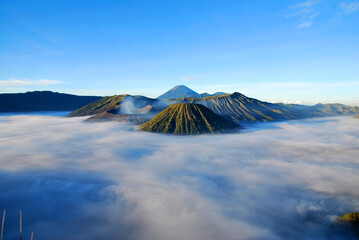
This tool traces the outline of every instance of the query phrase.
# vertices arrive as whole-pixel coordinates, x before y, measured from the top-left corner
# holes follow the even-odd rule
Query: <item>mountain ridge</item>
[[[133,97],[131,98],[135,101],[131,104],[136,108],[135,114],[140,109],[144,107],[150,108],[153,115],[163,110],[168,106],[175,103],[192,103],[201,104],[208,108],[217,114],[229,120],[237,122],[246,122],[250,123],[261,122],[285,120],[298,119],[313,117],[338,116],[343,115],[352,115],[359,114],[359,107],[355,107],[338,104],[318,104],[314,106],[277,104],[261,101],[257,99],[248,97],[240,93],[236,92],[235,93],[217,96],[209,96],[201,99],[193,98],[183,98],[172,100],[153,99],[141,96]],[[82,109],[74,111],[70,116],[82,116],[99,114],[105,111],[112,111],[112,113],[116,113],[122,106],[121,102],[125,99],[130,97],[132,95],[126,95],[127,97],[115,100],[107,100],[108,102],[115,101],[117,104],[104,103],[102,107],[97,106],[94,110],[93,105],[102,105],[93,103],[83,107]],[[115,96],[105,98],[115,98],[117,97]],[[105,100],[99,100],[96,102],[102,102]],[[139,100],[139,104],[135,102]],[[146,117],[147,119],[151,117]]]

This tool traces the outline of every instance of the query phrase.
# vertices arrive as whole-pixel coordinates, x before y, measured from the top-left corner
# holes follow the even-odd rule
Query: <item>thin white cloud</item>
[[[288,7],[288,11],[285,15],[286,18],[299,18],[299,24],[294,29],[306,28],[312,26],[314,22],[312,21],[322,12],[327,12],[334,15],[335,12],[330,12],[331,10],[324,5],[325,1],[321,0],[309,0],[292,5]],[[342,1],[338,6],[337,4],[338,10],[337,8],[336,14],[340,16],[341,15],[348,15],[359,11],[359,1],[347,2]]]
[[[0,86],[46,86],[53,85],[64,84],[64,82],[55,80],[43,79],[34,80],[24,79],[16,79],[10,78],[12,79],[4,80],[0,80]]]
[[[318,15],[319,15],[319,11],[316,11],[314,8],[315,6],[321,2],[322,1],[308,1],[289,6],[290,12],[286,14],[286,17],[294,17],[298,16],[302,18],[303,19],[312,19]]]
[[[276,100],[269,101],[272,103],[277,103],[292,104],[298,104],[302,105],[303,103],[303,102],[299,100],[295,101],[291,101],[287,100],[280,101]]]
[[[296,29],[305,28],[309,27],[314,23],[310,22],[304,22],[306,23],[302,23],[297,26]]]
[[[307,0],[309,1],[302,2],[291,6],[290,8],[306,8],[314,6],[322,1],[318,0]]]
[[[320,11],[316,10],[315,7],[317,5],[321,2],[320,0],[314,1],[307,1],[303,2],[293,5],[289,6],[289,12],[284,16],[287,18],[296,17],[300,18],[301,23],[295,28],[301,28],[310,27],[313,23],[311,20],[318,16],[320,13]]]
[[[357,12],[359,11],[359,2],[355,2],[347,3],[344,2],[339,5],[339,6],[341,9],[341,13],[345,15],[346,15]]]

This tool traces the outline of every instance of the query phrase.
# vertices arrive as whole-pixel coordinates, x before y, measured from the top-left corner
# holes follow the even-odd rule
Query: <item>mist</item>
[[[35,239],[130,239],[163,240],[274,239],[356,239],[348,233],[338,231],[333,227],[337,216],[359,210],[359,120],[348,117],[322,118],[252,125],[236,133],[219,135],[175,136],[140,132],[135,125],[115,122],[85,122],[85,118],[64,118],[56,116],[0,116],[0,210],[6,208],[6,215],[4,239],[18,239],[18,211],[22,209],[24,240],[34,231]]]
[[[162,100],[152,99],[140,96],[126,96],[121,102],[120,108],[119,108],[118,112],[121,114],[147,114],[147,117],[150,117],[150,119],[156,115],[155,111],[156,112],[161,111],[170,105],[177,102],[176,100]],[[141,109],[147,107],[151,107],[147,111],[141,112]],[[153,111],[150,113],[151,109]]]

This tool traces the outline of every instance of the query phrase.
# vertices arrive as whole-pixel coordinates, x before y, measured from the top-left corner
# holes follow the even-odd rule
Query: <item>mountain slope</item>
[[[77,109],[97,100],[101,99],[101,97],[93,96],[80,96],[68,94],[54,92],[48,91],[36,91],[32,92],[3,94],[0,94],[0,112],[15,112],[38,111],[68,111]]]
[[[221,117],[202,105],[198,104],[184,103],[178,103],[170,106],[164,110],[151,120],[141,125],[141,130],[145,131],[161,133],[167,133],[183,135],[195,134],[210,133],[222,133],[232,129],[239,128],[239,125],[232,122]]]
[[[297,118],[319,117],[334,116],[351,116],[359,113],[359,107],[343,105],[344,104],[340,104],[334,103],[336,104],[317,104],[313,106],[298,105],[288,104],[289,105],[283,104],[284,108],[285,107]]]
[[[345,214],[341,216],[337,219],[338,221],[346,223],[354,224],[358,226],[359,226],[359,212],[354,212],[346,214]]]
[[[156,98],[159,99],[174,99],[188,97],[193,97],[197,95],[198,95],[198,93],[183,85],[178,85]]]
[[[128,115],[142,115],[142,119],[148,120],[174,102],[165,100],[161,100],[149,98],[143,96],[121,95],[114,95],[116,96],[105,97],[97,101],[91,103],[81,108],[74,111],[67,116],[71,117],[82,116],[97,115],[91,119],[102,120],[107,121],[111,119],[118,120],[119,118],[124,119],[132,119],[123,116]],[[123,115],[121,116],[115,116],[117,115]]]
[[[314,109],[324,114],[339,115],[351,115],[354,113],[359,113],[359,107],[349,106],[341,104],[336,103],[334,104],[317,104],[313,106]]]
[[[188,101],[189,102],[198,103],[203,105],[210,109],[221,116],[234,121],[255,122],[261,122],[278,120],[289,119],[294,119],[295,117],[283,106],[276,104],[269,103],[260,101],[256,99],[246,97],[242,94],[238,93],[224,95],[207,97],[202,99],[183,99],[184,102]]]
[[[102,113],[102,112],[111,110],[118,107],[119,103],[123,100],[126,95],[114,95],[116,96],[104,97],[81,108],[74,111],[67,116],[73,117],[78,116],[84,116],[98,114]]]
[[[355,115],[354,118],[359,118],[359,114],[357,115]]]
[[[359,113],[359,107],[355,107],[338,104],[318,104],[313,106],[297,105],[276,104],[265,102],[252,98],[246,97],[244,94],[237,93],[218,96],[212,96],[200,99],[190,98],[177,99],[182,102],[189,102],[202,104],[221,116],[234,121],[247,122],[260,122],[284,120],[295,119],[299,119],[311,117],[340,116],[341,115],[353,115]]]

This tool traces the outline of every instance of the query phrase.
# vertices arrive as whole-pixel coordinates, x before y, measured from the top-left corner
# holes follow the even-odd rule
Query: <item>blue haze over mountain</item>
[[[163,94],[156,98],[159,99],[169,99],[188,98],[202,98],[212,96],[218,96],[226,94],[227,93],[221,92],[217,92],[213,94],[206,93],[202,93],[200,94],[191,89],[184,85],[177,85]]]

